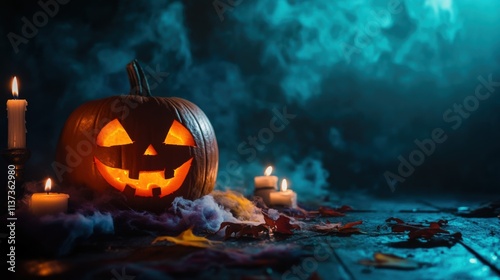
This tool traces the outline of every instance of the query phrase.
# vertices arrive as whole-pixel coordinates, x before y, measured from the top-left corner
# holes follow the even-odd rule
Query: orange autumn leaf
[[[212,246],[220,242],[208,240],[207,238],[194,235],[191,227],[177,236],[160,236],[154,239],[152,243],[153,244],[164,241],[168,241],[174,243],[178,245],[196,247],[203,248],[207,248]]]
[[[409,270],[417,269],[421,266],[418,262],[391,254],[387,254],[376,252],[373,256],[373,260],[368,259],[360,260],[359,263],[363,265],[376,267],[381,268],[389,268]]]

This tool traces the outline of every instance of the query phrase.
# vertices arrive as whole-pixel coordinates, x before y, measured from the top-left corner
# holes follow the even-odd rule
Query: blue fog
[[[0,72],[5,85],[5,100],[9,97],[8,83],[12,75],[17,74],[21,82],[21,95],[28,100],[28,144],[33,154],[29,164],[33,181],[54,174],[50,167],[64,120],[77,106],[87,101],[129,92],[125,65],[135,57],[152,72],[169,72],[167,79],[150,75],[154,95],[183,97],[199,105],[209,117],[216,131],[220,151],[218,189],[233,189],[251,194],[254,176],[262,174],[267,165],[275,165],[276,175],[290,180],[292,188],[304,199],[328,198],[348,189],[388,196],[392,193],[384,174],[392,173],[399,176],[400,157],[411,162],[410,155],[418,147],[414,141],[430,138],[434,129],[442,129],[446,141],[435,144],[435,148],[408,177],[394,185],[396,193],[439,193],[496,192],[500,181],[499,115],[500,87],[491,87],[491,95],[480,100],[474,96],[477,85],[483,85],[482,94],[489,92],[478,77],[500,83],[500,4],[494,0],[363,1],[359,0],[275,1],[222,1],[107,1],[72,2],[61,6],[59,12],[15,53],[7,35],[10,31],[21,35],[23,15],[29,19],[41,8],[34,3],[29,7],[13,3],[11,10],[2,10],[2,65]],[[284,110],[294,116],[282,131],[272,132],[269,122]],[[454,103],[463,105],[466,115],[454,110]],[[259,143],[252,146],[250,138],[255,137]],[[6,121],[2,121],[0,129],[6,131]]]

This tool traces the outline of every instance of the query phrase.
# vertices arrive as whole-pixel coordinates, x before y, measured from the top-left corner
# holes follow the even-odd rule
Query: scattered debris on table
[[[381,268],[402,269],[405,270],[412,270],[420,268],[422,264],[410,259],[405,258],[391,254],[387,254],[379,252],[375,252],[373,256],[373,260],[366,259],[358,261],[361,265],[370,266]]]
[[[162,236],[156,237],[151,244],[155,244],[164,241],[168,241],[174,243],[178,245],[205,248],[211,247],[220,242],[210,240],[204,237],[197,236],[193,234],[191,227],[183,232],[179,235],[174,237],[172,236]]]

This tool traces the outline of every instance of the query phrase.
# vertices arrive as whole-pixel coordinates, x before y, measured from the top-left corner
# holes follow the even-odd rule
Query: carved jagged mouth
[[[138,196],[149,197],[153,196],[152,189],[155,188],[160,188],[161,192],[160,197],[168,195],[179,189],[183,183],[190,169],[193,158],[190,159],[174,170],[174,176],[167,179],[165,177],[165,171],[140,171],[138,179],[131,179],[129,176],[129,171],[123,169],[110,167],[104,164],[95,157],[94,156],[94,161],[98,170],[105,180],[112,186],[121,191],[123,191],[127,185],[135,189],[135,195]]]

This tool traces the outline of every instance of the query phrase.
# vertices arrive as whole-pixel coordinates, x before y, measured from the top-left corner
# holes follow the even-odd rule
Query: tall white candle
[[[8,121],[8,149],[25,148],[26,146],[26,134],[25,113],[27,105],[27,101],[24,99],[17,99],[19,94],[18,87],[17,79],[15,76],[12,83],[12,93],[15,99],[10,99],[7,101]]]

